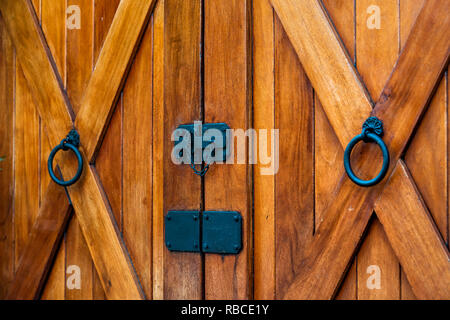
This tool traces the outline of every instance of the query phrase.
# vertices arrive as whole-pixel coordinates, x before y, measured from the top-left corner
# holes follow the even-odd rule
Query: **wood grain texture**
[[[30,232],[28,243],[21,253],[20,259],[17,265],[14,281],[9,288],[7,298],[13,300],[28,300],[37,299],[42,289],[63,235],[70,217],[71,209],[68,205],[68,200],[64,189],[51,182],[45,192],[54,195],[46,200],[40,207],[37,219]]]
[[[408,38],[414,24],[426,0],[402,0],[399,2],[400,34],[400,44],[401,48],[403,48]]]
[[[251,84],[249,80],[251,76],[248,69],[251,59],[247,38],[249,30],[250,1],[231,0],[226,2],[219,0],[206,1],[204,10],[205,20],[205,88],[205,123],[224,122],[234,129],[241,129],[246,130],[251,127]],[[205,177],[205,210],[230,210],[240,212],[243,218],[242,251],[237,255],[222,256],[218,255],[205,255],[205,299],[248,299],[252,297],[251,277],[252,263],[252,234],[251,230],[252,222],[252,187],[251,182],[252,170],[251,166],[236,164],[234,165],[214,165]]]
[[[44,300],[63,300],[65,297],[65,240],[63,237],[60,242],[56,257],[49,273],[48,278],[40,298]],[[47,134],[44,126],[42,120],[40,120],[40,157],[41,169],[43,164],[45,169],[45,164],[52,148],[49,143]],[[51,180],[46,170],[41,170],[40,171],[40,206],[44,200],[46,190],[49,185]],[[38,18],[40,22],[42,18],[41,8],[42,6],[40,0],[33,0],[32,2]],[[39,223],[37,220],[35,224]],[[59,68],[62,68],[61,64]]]
[[[61,28],[66,30],[67,43],[66,44],[67,50],[66,69],[66,86],[68,90],[68,94],[75,114],[81,109],[81,101],[91,75],[93,68],[94,25],[98,25],[98,19],[95,19],[93,1],[89,0],[67,0],[67,7],[75,5],[80,8],[80,29]],[[101,3],[106,1],[95,1],[96,4]],[[108,1],[108,2],[113,9],[112,1]],[[105,36],[108,29],[105,30]],[[101,32],[97,31],[97,35]],[[64,15],[66,18],[65,10]]]
[[[411,30],[426,0],[403,0],[399,2],[400,34],[400,42],[401,48],[403,48],[407,40]],[[401,270],[401,293],[402,299],[409,300],[416,299],[409,283],[403,270]],[[407,162],[405,158],[406,164]]]
[[[387,236],[397,255],[416,296],[421,299],[448,299],[450,295],[450,254],[443,240],[439,235],[434,223],[421,199],[416,196],[416,186],[412,184],[404,163],[400,161],[397,165],[388,185],[383,192],[382,196],[376,205],[376,210],[386,232]],[[398,197],[398,190],[406,190],[401,198]]]
[[[377,101],[398,57],[399,51],[399,13],[397,0],[379,1],[363,0],[357,2],[356,9],[356,47],[357,69],[373,100]],[[372,221],[357,257],[358,283],[358,299],[366,300],[381,299],[396,300],[400,298],[399,264],[380,223],[376,217]],[[367,280],[371,276],[369,266],[376,266],[380,268],[381,280],[379,288],[374,288],[367,285]],[[377,6],[380,10],[380,29],[368,27],[368,21],[374,12],[370,10],[371,6]],[[359,175],[363,176],[371,176],[363,170]],[[356,163],[354,169],[359,169]]]
[[[287,0],[270,0],[281,21],[300,60],[305,62],[303,66],[327,114],[328,118],[340,141],[347,143],[360,131],[361,124],[367,119],[368,114],[350,111],[361,108],[358,106],[366,106],[371,105],[370,99],[360,82],[352,63],[339,40],[323,9],[320,1],[312,0],[303,1]],[[351,117],[346,117],[338,110],[347,110]],[[357,131],[354,124],[358,122]]]
[[[397,120],[398,121],[408,119],[412,122],[413,126],[404,126],[394,125],[394,123],[384,125],[389,128],[402,128],[401,134],[392,135],[388,135],[387,140],[390,150],[393,150],[393,157],[394,163],[400,153],[401,149],[405,146],[407,139],[420,115],[428,97],[434,88],[434,84],[439,76],[443,67],[447,61],[448,49],[446,45],[447,41],[437,41],[444,33],[446,19],[443,17],[444,27],[442,24],[438,26],[434,25],[433,14],[440,11],[439,6],[444,4],[438,1],[427,2],[426,10],[422,13],[416,26],[415,36],[408,42],[409,50],[405,50],[400,58],[397,70],[391,77],[391,83],[386,87],[391,89],[389,92],[385,91],[385,97],[381,100],[380,107],[377,108],[375,114],[385,120],[384,113],[387,113],[388,106],[392,105],[396,105],[404,106],[406,101],[408,106],[415,105],[416,108],[408,109],[409,113],[400,115],[398,112],[406,112],[405,108],[398,107],[393,108],[397,113],[393,116],[389,115],[389,121]],[[291,290],[291,294],[298,293],[301,297],[303,292],[306,297],[316,293],[318,297],[327,291],[331,295],[335,289],[336,282],[330,286],[324,285],[314,292],[310,290],[309,285],[320,280],[330,283],[332,279],[338,280],[342,275],[337,273],[335,278],[331,274],[335,271],[330,269],[326,276],[312,277],[310,276],[317,271],[317,276],[323,269],[321,266],[322,263],[326,264],[331,259],[337,262],[333,257],[345,258],[346,261],[339,270],[343,270],[359,240],[370,215],[370,209],[372,206],[367,204],[373,203],[375,194],[374,190],[382,191],[380,186],[371,190],[370,194],[362,197],[363,190],[358,189],[344,181],[336,197],[340,203],[337,203],[333,210],[339,212],[355,211],[360,213],[357,220],[353,219],[349,219],[343,220],[342,215],[335,222],[328,219],[326,225],[322,224],[318,234],[322,236],[317,237],[312,247],[311,252],[322,252],[319,256],[305,261],[305,267],[308,272],[308,276],[297,278]],[[404,74],[408,74],[408,81],[412,69],[416,71],[413,57],[423,59],[430,56],[433,63],[431,67],[424,71],[424,76],[421,80],[429,78],[426,82],[427,86],[420,88],[424,90],[416,90],[413,95],[409,90],[410,86],[401,86],[404,81],[400,81],[400,77],[405,80]],[[301,5],[297,3],[283,2],[283,6],[282,10],[290,12],[290,14],[295,13],[299,9],[291,6]],[[427,41],[438,44],[433,47],[433,52],[427,51],[422,44]],[[435,32],[432,37],[423,30],[429,30],[430,26]],[[295,34],[296,30],[292,30],[287,34],[295,35],[300,38],[301,34]],[[334,243],[333,250],[327,243],[327,238]],[[317,21],[324,21],[318,13]],[[309,265],[314,265],[314,271],[311,271]],[[396,92],[395,97],[389,96],[392,92]],[[350,203],[353,198],[357,206]],[[339,129],[345,128],[345,122]],[[370,154],[375,151],[371,151],[363,154]],[[374,154],[366,158],[374,158]],[[363,204],[366,209],[361,211]],[[301,44],[301,40],[297,39],[299,44]],[[359,199],[364,199],[367,201],[363,202]],[[278,3],[274,8],[282,4]],[[399,88],[393,88],[399,85],[401,89]],[[348,197],[349,192],[353,195]],[[350,249],[347,253],[345,248]],[[341,240],[343,245],[339,245]],[[402,100],[406,97],[407,101]],[[302,5],[307,2],[301,2]],[[421,42],[421,48],[418,47]],[[383,109],[385,112],[379,112]],[[297,19],[294,21],[302,21]],[[414,55],[417,51],[418,55]],[[346,234],[345,238],[342,236]]]
[[[92,48],[93,44],[92,33],[92,4],[85,1],[58,1],[42,0],[42,25],[53,56],[59,65],[58,61],[62,61],[63,69],[59,68],[69,97],[76,115],[80,107],[81,98],[92,70]],[[93,271],[91,258],[76,217],[74,217],[67,231],[64,244],[65,259],[63,267],[54,267],[57,272],[62,268],[65,276],[70,267],[75,266],[80,267],[81,288],[70,288],[65,282],[47,285],[64,286],[64,299],[72,300],[92,299],[92,283]],[[74,29],[66,28],[66,19],[70,16],[66,14],[66,6],[78,5],[80,9],[80,29]],[[67,275],[68,279],[73,274],[69,272]],[[79,59],[82,54],[85,59]]]
[[[123,232],[122,183],[123,175],[123,136],[122,132],[123,120],[123,95],[121,93],[114,106],[113,113],[95,160],[95,167],[113,213],[116,222],[120,231]],[[93,23],[94,31],[93,56],[93,68],[97,63],[100,51],[103,46],[119,4],[119,1],[109,1],[101,0],[94,3]],[[101,292],[100,288],[96,288]],[[93,276],[98,278],[98,275]],[[99,280],[94,283],[99,283]]]
[[[14,192],[14,223],[15,245],[15,258],[16,268],[23,251],[27,244],[28,240],[28,236],[35,221],[39,207],[39,162],[40,158],[39,149],[39,117],[34,104],[32,96],[28,88],[27,83],[20,66],[16,64],[16,78],[15,91],[16,97],[14,121],[14,158],[15,162],[14,167],[14,189],[21,192]]]
[[[192,123],[196,120],[201,119],[200,89],[201,15],[201,0],[188,1],[180,0],[165,0],[164,5],[164,127],[164,214],[169,210],[201,210],[201,183],[199,177],[194,174],[189,166],[185,165],[177,166],[171,160],[172,143],[169,138],[177,127],[181,124]],[[171,253],[164,247],[164,299],[202,299],[202,259],[200,255],[189,253]]]
[[[66,77],[66,60],[65,15],[65,6],[63,1],[55,1],[51,2],[47,0],[41,0],[37,6],[35,5],[35,10],[37,7],[37,13],[41,18],[41,25],[45,34],[46,39],[53,57],[54,57],[58,71],[64,82]],[[65,253],[65,238],[60,243],[54,244],[59,246],[61,253],[64,253],[64,259],[58,259],[54,262],[46,283],[45,294],[45,299],[56,299],[61,298],[61,292],[64,299]],[[52,149],[52,147],[49,142],[47,133],[42,119],[40,119],[40,203],[47,201],[44,197],[51,180],[46,167],[47,160]],[[58,283],[54,281],[59,278],[62,278],[62,282]],[[61,272],[58,276],[51,274]],[[40,224],[37,220],[35,224]],[[55,253],[58,257],[60,253]],[[51,252],[46,253],[51,255]]]
[[[102,1],[94,1],[94,52],[93,57],[94,65],[98,60],[99,56],[104,44],[105,40],[114,18],[115,14],[120,3],[120,0],[112,0],[106,1],[100,0]]]
[[[152,69],[153,64],[149,62],[152,58],[153,44],[153,26],[151,21],[146,31],[124,89],[123,100],[124,104],[123,115],[123,236],[135,268],[146,296],[148,300],[152,298],[152,213],[152,163],[153,159],[152,148],[152,134],[153,130],[152,125],[153,114]]]
[[[253,113],[254,128],[260,132],[266,129],[269,135],[271,129],[275,129],[274,62],[275,45],[274,40],[274,15],[273,10],[268,0],[253,1],[253,63],[254,67],[253,76]],[[254,168],[254,299],[275,299],[275,175],[266,176],[262,174],[262,170],[268,166],[261,163],[261,157]],[[270,153],[272,140],[268,140],[266,155]]]
[[[124,247],[118,236],[117,230],[111,219],[109,208],[105,202],[91,167],[84,172],[86,179],[70,189],[75,208],[78,213],[79,221],[97,268],[100,272],[102,283],[109,298],[121,298],[136,299],[141,297],[141,293],[135,274]],[[70,108],[64,99],[65,95],[59,86],[59,96],[56,100],[59,104],[44,104],[40,97],[49,97],[46,88],[36,86],[32,88],[38,91],[33,97],[39,101],[41,117],[46,120],[46,124],[52,123],[52,111],[64,118]],[[21,26],[28,34],[39,33],[39,27],[29,10],[29,2],[25,7],[10,5],[1,2],[1,8],[3,13],[7,12],[20,14],[25,22]],[[47,59],[35,61],[39,70],[39,76],[46,73],[50,73],[55,81],[49,81],[50,84],[57,82],[58,78],[47,56],[47,51],[41,37],[37,37],[34,44],[38,45],[37,52],[41,52]],[[63,166],[63,175],[68,176],[72,173],[74,162],[65,158],[67,166]],[[58,136],[53,130],[52,125],[47,125],[51,142]],[[18,44],[24,47],[19,34],[13,33]],[[13,27],[15,22],[8,19],[9,29],[18,32]],[[24,44],[33,44],[26,36]],[[38,77],[37,73],[30,72],[31,76]],[[25,60],[26,61],[26,50],[24,50]],[[56,129],[61,131],[61,126]],[[37,79],[33,78],[35,84]],[[94,134],[93,138],[99,136]],[[29,67],[34,67],[30,63]],[[106,243],[108,246],[102,245]]]
[[[61,241],[59,249],[58,248],[57,253],[46,283],[41,295],[40,300],[56,300],[60,301],[65,299],[66,274],[65,269],[65,260],[66,256],[65,251],[65,237]]]
[[[0,156],[3,160],[0,163],[0,253],[1,258],[0,261],[0,299],[4,299],[7,293],[8,286],[14,275],[14,236],[13,211],[14,189],[14,151],[13,147],[14,137],[14,104],[15,62],[14,50],[12,42],[7,32],[2,18],[0,16],[0,104],[2,107],[2,112],[0,112],[0,136],[2,137],[0,141]]]
[[[314,226],[313,141],[313,89],[278,18],[275,18],[275,105],[276,119],[275,126],[280,129],[280,158],[279,171],[275,178],[276,186],[275,195],[277,200],[275,209],[276,237],[276,292],[277,298],[283,298],[290,284],[301,270],[301,262],[306,249],[311,241],[314,230]],[[295,191],[291,190],[295,185]]]
[[[107,124],[112,114],[113,106],[120,94],[119,90],[122,86],[138,44],[149,18],[156,1],[157,0],[144,0],[140,1],[126,0],[120,2],[116,14],[104,43],[95,67],[95,71],[92,75],[82,101],[83,108],[78,115],[75,124],[81,136],[93,136],[92,140],[84,140],[83,145],[88,156],[89,162],[91,162],[98,147],[98,143],[104,135]],[[94,111],[98,116],[92,117]],[[106,77],[110,81],[103,81]]]
[[[324,218],[323,215],[324,211],[329,204],[330,196],[335,190],[344,172],[342,164],[343,150],[335,133],[324,111],[319,97],[315,93],[315,108],[314,121],[315,135],[314,139],[315,163],[315,226],[317,229]],[[327,11],[345,47],[348,52],[352,62],[355,63],[355,6],[352,1],[342,0],[323,1]]]
[[[0,1],[0,9],[6,25],[15,47],[18,60],[19,60],[26,80],[40,114],[42,115],[45,110],[49,112],[46,123],[47,131],[51,145],[56,145],[65,137],[72,127],[72,116],[70,113],[70,108],[61,108],[57,106],[69,106],[68,98],[63,90],[62,82],[53,59],[49,57],[50,52],[39,25],[32,5],[28,0],[8,1]],[[14,17],[23,17],[21,20]],[[41,80],[46,78],[46,82]]]
[[[165,0],[160,0],[155,8],[153,20],[153,261],[153,300],[164,300],[164,252],[165,248],[164,239],[164,137],[164,39],[164,24]]]
[[[342,164],[343,154],[343,150],[322,106],[317,94],[315,94],[314,129],[315,134],[314,139],[314,147],[315,161],[314,166],[315,212],[315,229],[317,229],[325,218],[323,214],[330,203],[331,196],[339,184],[344,172]],[[355,50],[355,37],[356,27],[355,12],[355,2],[344,0],[329,0],[323,3],[348,53],[352,63],[356,63]],[[347,275],[337,296],[338,299],[356,299],[356,262],[354,262]]]

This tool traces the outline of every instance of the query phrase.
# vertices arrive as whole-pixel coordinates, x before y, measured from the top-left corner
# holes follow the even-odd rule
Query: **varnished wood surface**
[[[0,11],[9,10],[32,17],[23,22],[6,17],[1,39],[0,97],[8,111],[0,117],[7,142],[0,144],[0,156],[11,154],[0,166],[0,182],[10,206],[0,206],[1,257],[0,287],[9,285],[17,268],[9,297],[36,298],[42,290],[42,299],[180,299],[280,299],[284,298],[391,299],[448,299],[450,278],[448,244],[448,84],[447,76],[448,50],[448,20],[441,0],[399,0],[350,1],[238,0],[229,2],[189,0],[130,1],[82,0],[23,0],[15,2],[0,0]],[[267,165],[214,165],[204,179],[195,176],[188,166],[176,166],[170,161],[171,133],[179,125],[195,121],[226,122],[234,129],[280,129],[280,166],[276,176],[262,176],[259,171]],[[244,249],[237,257],[169,252],[164,243],[164,214],[173,209],[239,210],[244,218]],[[385,121],[385,139],[392,153],[391,174],[380,186],[361,190],[347,179],[342,166],[343,149],[372,112]],[[82,134],[82,149],[88,163],[82,180],[70,189],[76,212],[65,229],[70,211],[60,189],[46,192],[50,180],[45,168],[49,150],[65,136],[74,119]],[[378,169],[379,152],[375,146],[359,146],[352,156],[357,173],[365,178]],[[82,29],[65,29],[65,4],[81,6]],[[76,290],[67,287],[68,266],[80,266],[82,287]],[[369,5],[381,8],[381,29],[368,29]],[[368,288],[369,267],[377,265],[381,272],[381,288]],[[57,159],[66,177],[73,173],[73,158],[61,153]],[[28,46],[39,48],[32,60]],[[21,278],[32,284],[30,291]],[[32,250],[40,242],[41,251]]]
[[[201,31],[201,1],[165,0],[164,17],[164,149],[163,153],[164,169],[163,173],[164,215],[170,210],[200,210],[202,205],[201,196],[201,179],[193,173],[189,166],[177,166],[171,161],[172,143],[170,139],[173,131],[181,124],[191,123],[201,119],[201,87],[199,82],[201,75],[201,47],[200,43]],[[204,294],[202,281],[203,257],[190,253],[170,252],[164,245],[164,266],[163,295],[164,299],[202,299]]]
[[[251,1],[231,0],[227,1],[217,0],[206,1],[204,6],[205,26],[205,80],[205,95],[204,118],[206,123],[225,122],[232,128],[246,129],[251,127],[251,77],[249,68],[251,59],[248,37],[249,33],[248,24]],[[251,212],[252,196],[252,166],[238,164],[232,165],[213,166],[205,177],[205,210],[213,211],[224,210],[238,211],[242,216],[242,249],[239,255],[224,256],[205,254],[205,299],[252,299],[251,276],[250,272],[252,268],[252,216]],[[227,42],[222,41],[227,37]]]
[[[423,43],[426,39],[431,42],[430,37],[425,35],[424,30],[427,30],[427,26],[433,25],[433,13],[440,10],[436,10],[439,5],[445,5],[441,2],[429,2],[423,11],[418,21],[415,26],[415,37],[410,37],[411,41],[408,42],[407,47],[409,46],[410,51],[406,49],[403,52],[397,65],[397,69],[391,77],[390,82],[385,89],[385,94],[387,94],[386,88],[390,88],[389,95],[381,99],[381,102],[375,110],[375,114],[379,116],[385,121],[385,126],[389,128],[391,126],[386,122],[387,118],[391,121],[397,119],[398,121],[407,119],[406,114],[403,116],[395,115],[392,109],[390,114],[387,110],[389,105],[406,105],[410,106],[412,104],[402,104],[406,102],[400,100],[404,98],[412,99],[411,94],[405,86],[401,86],[404,93],[402,96],[400,88],[393,88],[405,82],[399,79],[405,80],[405,78],[399,70],[403,70],[410,77],[409,71],[407,71],[409,67],[415,69],[414,58],[418,60],[418,56],[426,60],[431,59],[434,63],[434,68],[428,68],[422,72],[424,77],[429,76],[431,80],[427,82],[428,86],[419,90],[413,92],[417,95],[414,100],[409,100],[415,102],[415,106],[417,106],[416,113],[412,112],[415,110],[407,109],[410,113],[409,118],[414,125],[421,113],[425,104],[435,85],[436,81],[440,75],[443,68],[446,65],[448,56],[448,39],[442,39],[441,37],[445,34],[444,29],[445,27],[439,31],[434,28],[432,29],[436,31],[434,41],[440,43],[434,48],[438,49],[432,53],[423,48]],[[308,289],[305,283],[314,283],[314,281],[321,279],[325,279],[324,277],[314,278],[309,274],[301,279],[297,278],[296,282],[295,289],[291,288],[291,297],[295,297],[294,291],[297,295],[302,289],[304,293],[310,296],[314,291]],[[353,198],[355,200],[359,198],[358,193],[362,192],[362,190],[357,190],[349,185],[345,180],[336,199],[341,199],[345,202],[349,199]],[[407,140],[405,136],[403,137],[399,134],[393,135],[386,139],[388,144],[392,143],[390,150],[394,155],[392,156],[394,163],[396,158],[395,155],[396,150],[403,147]],[[332,236],[329,239],[337,248],[345,248],[345,246],[339,246],[337,242],[339,238],[337,238],[339,233],[344,229],[339,221],[343,219],[338,219],[337,226],[340,227],[334,229],[339,232],[333,236],[327,232],[324,233],[325,237],[321,237],[317,239],[323,239]],[[319,256],[321,260],[310,260],[308,263],[314,264],[317,272],[324,269],[321,267],[317,267],[322,263],[326,263],[330,256],[326,257],[328,253],[323,253]],[[400,126],[400,122],[398,125],[391,124],[393,128],[403,127],[403,131],[398,129],[397,130],[398,133],[402,132],[405,135],[410,134],[412,129],[411,127]],[[422,43],[422,50],[421,54],[425,55],[430,54],[428,59],[417,53],[419,43]],[[345,196],[341,191],[345,190],[352,191],[351,198]],[[361,228],[365,226],[367,221],[361,224],[361,219],[354,221],[360,224],[360,232],[364,229]],[[349,208],[358,212],[361,207],[352,205]],[[327,248],[331,247],[326,245],[317,251],[312,248],[311,252],[323,252],[322,248]],[[314,243],[313,247],[317,245],[321,248],[320,242],[326,243],[327,242],[322,240]],[[356,225],[349,229],[347,235],[351,235],[350,230],[357,230],[357,225]],[[336,257],[341,257],[345,256],[338,249],[335,253],[340,252]],[[353,233],[355,240],[360,238],[361,234],[357,234]],[[390,98],[391,92],[396,92],[395,99]],[[369,217],[370,212],[366,210],[365,219]],[[398,107],[394,109],[397,112],[403,109]],[[345,224],[351,224],[350,220],[346,219]],[[401,145],[396,145],[394,141],[399,141]],[[323,285],[320,290],[315,290],[318,292],[325,289]],[[380,114],[379,110],[383,110],[383,117]],[[330,278],[330,273],[328,273],[327,283]],[[337,205],[334,209],[335,210],[341,206]],[[443,16],[440,20],[446,21]],[[285,2],[282,6],[285,10]],[[419,39],[422,34],[423,40]],[[438,60],[439,52],[441,52],[440,57]],[[344,206],[341,211],[345,212]],[[373,167],[371,171],[376,171]],[[347,240],[352,238],[347,236]],[[397,104],[395,103],[396,99],[398,100]],[[362,218],[361,214],[364,210],[360,213],[360,217]],[[332,260],[336,262],[335,258],[330,260]],[[370,196],[366,199],[370,200]],[[326,230],[326,226],[322,229]],[[419,79],[416,76],[414,79]],[[361,204],[360,199],[358,204]],[[303,285],[300,287],[300,282]],[[372,190],[379,189],[379,187]],[[350,258],[348,255],[346,259]],[[374,154],[370,157],[373,158]],[[296,6],[293,3],[291,5]],[[308,269],[305,265],[306,270]],[[329,292],[332,293],[331,289]],[[319,20],[319,15],[317,17]]]

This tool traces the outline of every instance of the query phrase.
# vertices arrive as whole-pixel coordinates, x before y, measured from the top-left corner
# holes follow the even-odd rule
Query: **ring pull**
[[[350,179],[356,184],[363,187],[368,187],[373,186],[381,182],[385,176],[387,172],[389,167],[390,157],[388,149],[386,145],[382,139],[383,131],[383,125],[382,121],[375,117],[369,117],[365,122],[363,126],[363,130],[361,134],[352,139],[346,149],[344,155],[344,166],[347,174]],[[367,143],[372,142],[377,143],[381,150],[383,155],[383,164],[382,168],[380,172],[374,179],[368,180],[363,180],[357,177],[352,170],[351,165],[350,157],[353,149],[361,140]]]
[[[80,178],[82,173],[83,167],[83,159],[79,150],[80,142],[80,138],[78,133],[76,130],[72,130],[64,140],[57,146],[52,150],[48,159],[48,169],[51,179],[56,183],[61,186],[65,187],[70,186],[77,182]],[[75,153],[78,161],[78,169],[76,174],[71,180],[67,181],[61,180],[57,178],[53,170],[53,164],[54,158],[58,151],[62,150],[66,151],[70,150]]]

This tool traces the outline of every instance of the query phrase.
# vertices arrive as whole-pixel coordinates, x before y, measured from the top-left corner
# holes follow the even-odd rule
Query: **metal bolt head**
[[[194,242],[194,248],[197,249],[198,247],[198,243],[196,242]]]
[[[169,215],[167,215],[166,218],[169,222],[171,220],[171,216]]]
[[[209,216],[208,215],[204,215],[204,219],[207,220],[209,220]]]
[[[198,220],[198,216],[197,215],[193,215],[193,220],[196,221]]]
[[[235,245],[234,248],[235,251],[237,251],[241,248],[240,247],[239,245]]]
[[[166,242],[166,246],[169,248],[171,248],[171,246],[172,246],[170,242]]]
[[[235,215],[234,218],[235,221],[238,222],[239,222],[240,218],[239,220],[239,216]]]
[[[205,249],[208,249],[209,247],[207,243],[204,243],[203,246]]]

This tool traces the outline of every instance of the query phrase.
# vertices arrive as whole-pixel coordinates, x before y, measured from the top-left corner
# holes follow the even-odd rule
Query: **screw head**
[[[170,242],[166,242],[166,246],[169,248],[171,248],[171,246],[172,246]]]
[[[203,246],[205,249],[208,249],[209,247],[207,243],[204,243]]]
[[[171,216],[169,215],[167,215],[166,218],[169,222],[171,220]]]
[[[209,216],[208,215],[204,215],[204,219],[207,220],[209,220]]]
[[[240,219],[239,216],[235,215],[234,218],[235,221],[238,222],[239,222]]]
[[[196,221],[198,220],[198,216],[194,215],[193,216],[193,220]]]
[[[194,248],[197,249],[198,247],[198,243],[196,242],[194,242]]]
[[[237,251],[241,248],[240,247],[239,245],[235,245],[234,248],[235,251]]]

